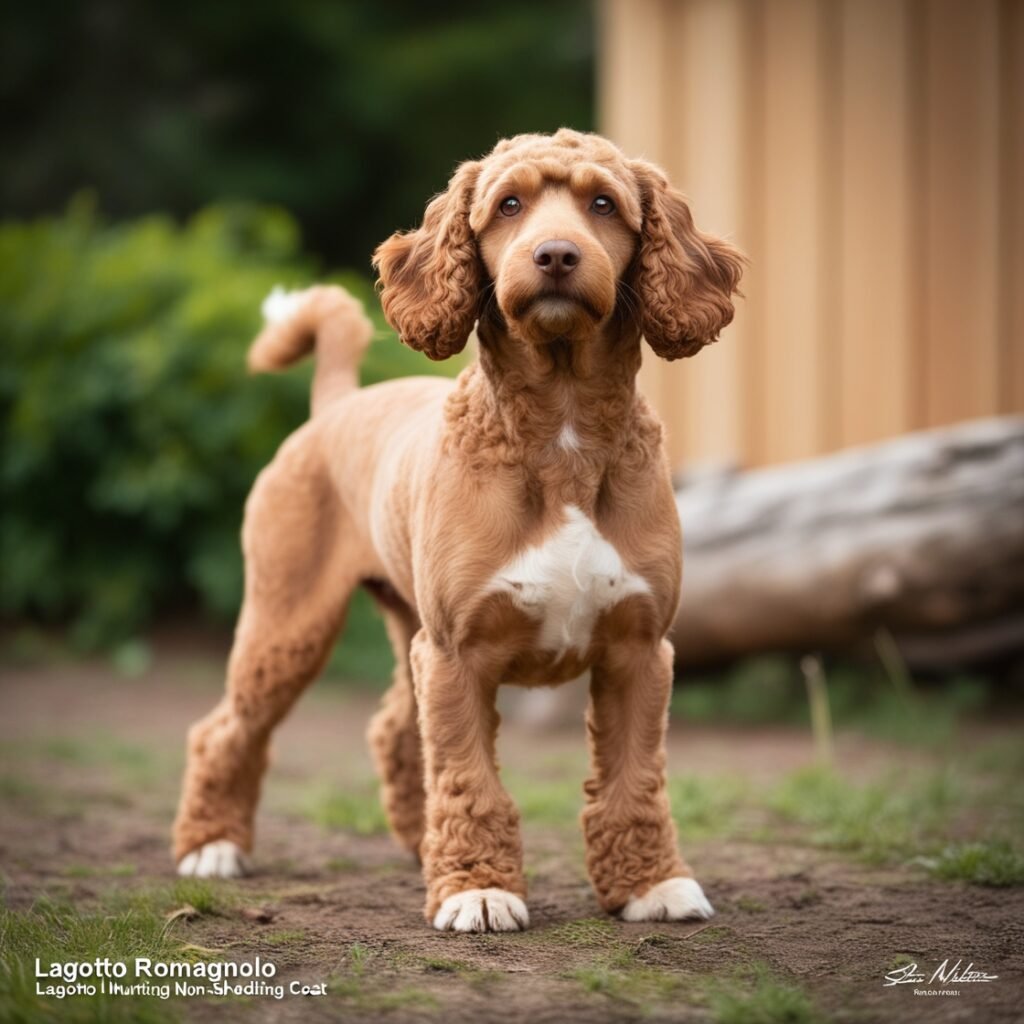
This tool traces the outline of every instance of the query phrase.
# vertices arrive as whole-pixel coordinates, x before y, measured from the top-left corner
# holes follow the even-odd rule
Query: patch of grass
[[[55,819],[67,822],[79,819],[85,815],[83,796],[58,789],[51,783],[40,782],[17,771],[0,773],[0,807],[6,805],[10,813],[33,819]],[[93,802],[124,806],[128,802],[117,794],[104,794],[90,793],[87,799]],[[0,744],[3,757],[11,756],[12,743]]]
[[[431,995],[413,987],[397,989],[380,990],[381,978],[367,975],[367,968],[374,956],[373,952],[363,944],[356,942],[350,946],[347,956],[347,972],[343,975],[337,975],[328,979],[328,991],[347,1002],[355,1009],[363,1011],[385,1011],[414,1005],[421,1010],[432,1010],[438,1008],[437,1000]]]
[[[528,824],[576,827],[583,806],[582,775],[577,778],[540,779],[514,772],[503,773],[503,782],[520,811],[523,821]]]
[[[502,974],[497,971],[484,969],[465,961],[443,958],[427,957],[429,958],[415,958],[414,962],[418,964],[425,973],[457,976],[461,981],[480,988],[485,988],[502,978]]]
[[[836,726],[895,743],[934,748],[950,743],[963,719],[981,708],[988,700],[987,684],[984,680],[956,679],[930,690],[914,687],[906,674],[891,676],[881,668],[872,671],[850,666],[837,666],[829,671],[826,679],[829,700]]]
[[[693,776],[669,777],[668,790],[673,816],[682,835],[689,839],[706,835],[719,836],[729,828],[737,811],[748,797],[748,788],[739,780],[726,777],[700,778]]]
[[[429,972],[445,974],[459,974],[475,970],[471,965],[463,961],[454,960],[442,958],[425,958],[421,961],[424,969]]]
[[[766,905],[760,901],[746,896],[742,896],[736,900],[736,908],[744,912],[751,913],[761,913],[767,910]]]
[[[591,950],[598,953],[598,959],[562,974],[564,978],[575,982],[588,992],[642,1007],[651,1002],[662,1001],[680,992],[681,980],[678,975],[647,964],[640,957],[641,953],[666,941],[659,935],[646,936],[637,942],[623,942],[613,922],[606,918],[589,918],[564,923],[539,932],[536,937],[543,942],[571,950]]]
[[[610,994],[616,986],[617,980],[615,973],[606,964],[575,969],[566,976],[578,982],[586,991]]]
[[[267,933],[262,936],[263,941],[271,945],[279,946],[296,944],[305,941],[307,937],[307,932],[302,929],[295,929],[289,930],[285,929]]]
[[[643,964],[637,957],[635,949],[623,948],[609,958],[570,971],[563,976],[577,982],[588,992],[602,995],[610,999],[630,1003],[642,1007],[651,1002],[661,1002],[678,994],[682,986],[680,975]]]
[[[414,987],[382,992],[364,993],[359,1005],[369,1010],[389,1010],[398,1009],[409,1006],[414,1006],[421,1011],[434,1011],[440,1008],[438,1000],[431,994]]]
[[[951,819],[959,808],[959,794],[951,774],[940,773],[916,779],[905,777],[862,784],[850,783],[831,770],[815,767],[794,773],[768,795],[768,806],[784,819],[811,828],[810,841],[815,844],[853,853],[870,862],[885,863],[910,856],[932,846],[948,829]]]
[[[677,683],[672,699],[671,709],[673,716],[695,722],[726,722],[751,725],[770,723],[808,721],[804,686],[795,660],[782,656],[769,655],[744,659],[719,676],[684,678]]]
[[[129,877],[137,874],[137,866],[130,864],[120,864],[96,866],[79,864],[66,867],[62,872],[65,877],[74,878]]]
[[[120,887],[112,889],[101,897],[98,911],[113,915],[139,914],[164,920],[166,916],[186,906],[190,906],[197,916],[228,916],[243,902],[241,895],[233,883],[194,878],[181,878],[168,885],[147,886],[133,889]]]
[[[347,831],[362,835],[385,834],[388,830],[388,823],[375,785],[366,784],[358,789],[350,789],[345,792],[334,791],[323,793],[309,801],[303,809],[307,817],[326,829]]]
[[[565,947],[576,948],[590,948],[607,946],[616,939],[615,925],[607,918],[585,918],[526,933],[539,941]]]
[[[676,823],[688,838],[718,834],[730,824],[734,811],[742,802],[746,789],[739,780],[725,777],[709,779],[692,776],[672,776],[669,780],[669,794]],[[503,780],[526,825],[550,825],[575,829],[579,826],[580,814],[584,806],[583,781],[586,771],[570,777],[540,778],[513,771],[503,773]]]
[[[735,934],[732,928],[721,925],[711,925],[703,928],[690,936],[689,941],[693,943],[709,944],[715,942],[725,942],[734,943],[735,939]]]
[[[795,896],[792,901],[792,905],[797,909],[802,909],[819,904],[823,898],[819,890],[812,887],[807,887]]]
[[[679,827],[688,836],[714,833],[718,835],[742,801],[745,789],[738,780],[722,778],[671,777],[668,786],[674,815]],[[584,804],[582,781],[584,774],[571,778],[539,779],[510,771],[504,777],[505,785],[520,811],[524,822],[528,824],[577,828],[580,814]]]
[[[183,878],[176,881],[171,888],[171,900],[174,905],[190,904],[200,915],[221,916],[238,903],[237,895],[223,886],[206,880],[194,878]]]
[[[171,760],[142,746],[130,744],[102,733],[81,737],[24,737],[4,743],[0,752],[0,762],[7,766],[19,766],[17,771],[7,770],[0,778],[0,800],[16,805],[19,811],[36,817],[69,819],[83,817],[89,805],[103,805],[128,808],[136,804],[133,795],[150,788],[176,771]],[[54,766],[62,766],[61,785],[55,785]],[[97,788],[97,774],[105,774],[103,788]],[[151,811],[152,796],[147,796],[147,806]]]
[[[974,772],[989,774],[1016,784],[1024,773],[1024,745],[1020,741],[1019,735],[1009,738],[991,739],[970,754],[967,759],[967,767]]]
[[[116,771],[124,782],[151,782],[160,778],[166,765],[164,759],[149,747],[128,743],[117,737],[103,733],[98,733],[90,736],[30,738],[20,742],[22,753],[28,757],[82,767],[108,767]]]
[[[349,969],[353,975],[362,975],[371,958],[370,950],[363,944],[357,942],[352,944],[348,952]]]
[[[346,873],[361,870],[360,862],[350,857],[335,857],[329,859],[325,864],[326,870],[342,873]]]
[[[756,965],[751,969],[737,973],[730,978],[717,981],[709,993],[709,1004],[715,1024],[816,1024],[824,1019],[807,994],[800,987],[774,976],[764,965]]]
[[[970,784],[964,773],[942,770],[928,774],[904,775],[861,784],[852,783],[829,769],[813,768],[794,773],[765,797],[769,807],[785,821],[807,827],[809,842],[849,853],[870,863],[883,864],[907,863],[928,869],[935,878],[992,886],[1024,885],[1024,853],[1003,834],[981,840],[950,843],[950,836],[962,833],[976,811],[991,797]]]
[[[29,780],[17,775],[6,773],[0,776],[0,801],[10,802],[27,807],[38,807],[46,798],[47,792],[44,788]]]
[[[420,1011],[430,1012],[439,1009],[439,1003],[433,995],[414,987],[387,990],[373,989],[368,987],[363,978],[336,978],[328,980],[328,992],[349,1004],[354,1009],[365,1012],[394,1010],[414,1006]]]
[[[899,968],[904,967],[916,962],[917,957],[913,955],[902,953],[897,953],[891,960],[888,965],[891,971]]]
[[[825,665],[823,679],[833,722],[837,730],[849,729],[896,742],[935,747],[950,741],[961,721],[991,705],[992,683],[983,677],[956,676],[929,690],[914,685],[889,638],[881,636],[877,648],[877,659],[869,663],[830,661]],[[770,724],[807,724],[810,720],[807,694],[796,659],[776,655],[747,658],[718,674],[683,678],[678,682],[672,700],[672,716],[690,721],[749,725]]]
[[[1000,840],[959,844],[946,847],[938,856],[931,858],[919,858],[919,863],[938,878],[949,881],[963,881],[973,884],[994,887],[1006,887],[1024,885],[1024,855],[1008,842]]]
[[[645,953],[655,950],[672,948],[675,944],[675,940],[670,936],[658,933],[653,934],[641,937],[635,944],[633,948],[633,954],[638,957]]]
[[[104,909],[85,913],[65,903],[43,899],[26,911],[0,910],[0,1020],[15,1022],[59,1022],[119,1024],[162,1024],[177,1017],[172,1007],[156,998],[99,995],[58,1000],[37,995],[34,965],[37,956],[44,966],[51,962],[92,961],[98,958],[133,963],[135,957],[149,957],[155,960],[179,958],[181,943],[174,936],[174,926],[155,911],[138,906],[113,914]],[[130,972],[125,982],[133,980]]]

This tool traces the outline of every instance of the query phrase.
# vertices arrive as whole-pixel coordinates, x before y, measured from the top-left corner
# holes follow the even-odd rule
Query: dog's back
[[[391,517],[371,518],[374,507],[411,500],[404,492],[422,469],[430,438],[443,428],[443,406],[454,385],[452,379],[426,376],[405,377],[359,388],[358,367],[372,337],[373,327],[359,302],[340,286],[318,285],[288,294],[277,288],[262,305],[266,326],[250,347],[247,364],[253,372],[279,372],[312,353],[316,362],[311,398],[311,420],[288,438],[261,478],[275,477],[278,465],[301,460],[304,475],[318,477],[334,494],[345,511],[346,549],[357,554],[360,578],[373,579],[394,575],[394,568],[379,563],[380,546],[374,535]],[[391,493],[374,496],[383,483]],[[269,481],[254,488],[254,493],[268,489]],[[407,601],[411,599],[411,580],[406,580]],[[325,551],[331,544],[325,536],[321,545]]]

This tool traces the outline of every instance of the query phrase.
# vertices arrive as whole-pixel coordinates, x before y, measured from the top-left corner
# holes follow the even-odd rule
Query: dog
[[[734,247],[695,229],[688,205],[659,169],[595,135],[563,130],[502,140],[487,157],[459,165],[446,190],[428,203],[421,227],[389,237],[373,257],[384,314],[404,343],[438,361],[461,351],[475,327],[480,357],[455,379],[407,378],[358,389],[358,363],[372,330],[358,303],[333,286],[271,296],[264,308],[268,323],[249,353],[253,370],[279,370],[316,348],[311,419],[288,438],[253,486],[244,519],[245,594],[220,705],[193,726],[173,845],[181,874],[231,876],[244,872],[271,732],[324,665],[355,587],[366,587],[381,609],[396,658],[394,681],[368,731],[392,833],[422,861],[427,919],[436,929],[472,932],[519,930],[529,925],[518,811],[501,785],[495,758],[498,684],[551,685],[591,674],[587,722],[591,759],[582,815],[587,867],[600,907],[631,922],[707,918],[714,910],[679,852],[666,791],[665,735],[674,656],[666,637],[681,595],[681,534],[660,423],[635,386],[643,341],[665,360],[695,355],[730,322],[744,259]]]

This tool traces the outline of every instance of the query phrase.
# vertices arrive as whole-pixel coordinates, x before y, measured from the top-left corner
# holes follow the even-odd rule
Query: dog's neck
[[[529,480],[548,490],[554,488],[564,501],[592,508],[605,475],[650,417],[637,397],[635,381],[640,364],[640,337],[635,325],[614,319],[585,339],[555,339],[545,344],[530,343],[511,334],[502,320],[484,318],[478,326],[479,362],[466,376],[450,408],[450,426],[459,436],[458,448],[473,458],[519,466]]]

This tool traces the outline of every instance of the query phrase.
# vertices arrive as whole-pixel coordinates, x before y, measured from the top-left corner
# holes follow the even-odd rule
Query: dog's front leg
[[[593,768],[584,788],[587,802],[583,814],[589,874],[602,907],[630,921],[673,920],[710,917],[714,911],[679,852],[666,789],[665,731],[672,684],[672,647],[666,640],[657,645],[622,644],[610,649],[603,662],[592,670],[591,699],[587,718]]]
[[[424,878],[427,888],[426,917],[437,929],[475,932],[520,930],[528,926],[518,811],[499,780],[495,756],[495,741],[499,719],[495,706],[496,683],[480,678],[464,664],[435,646],[422,629],[412,643],[412,662],[423,744],[426,798],[426,831],[422,848]]]

